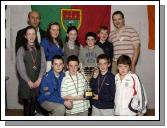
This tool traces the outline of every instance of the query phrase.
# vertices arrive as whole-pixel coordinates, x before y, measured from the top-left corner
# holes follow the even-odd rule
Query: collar
[[[59,77],[58,78],[61,78],[65,76],[65,74],[62,70],[59,74]],[[57,78],[55,75],[53,69],[52,69],[49,71],[52,75],[53,76]]]
[[[130,71],[124,76],[124,79],[123,77],[122,81],[126,79],[130,76],[132,75]],[[120,80],[120,77],[118,72],[116,75],[116,79],[119,80]]]
[[[118,30],[119,29],[115,29],[115,30],[117,33],[122,32],[125,28],[125,24],[123,27]]]
[[[37,27],[36,30],[36,32],[40,32],[39,27]]]

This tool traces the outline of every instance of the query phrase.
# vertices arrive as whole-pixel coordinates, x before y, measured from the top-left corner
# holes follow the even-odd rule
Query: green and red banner
[[[49,23],[54,22],[58,22],[61,26],[61,34],[62,40],[64,40],[66,36],[66,33],[68,26],[73,25],[75,25],[78,29],[78,36],[79,42],[83,45],[85,45],[85,34],[90,31],[95,32],[97,32],[100,26],[107,26],[110,31],[110,25],[111,9],[111,5],[74,5],[70,6],[60,5],[32,5],[31,7],[33,11],[34,10],[39,12],[41,17],[41,21],[40,25],[41,29],[46,30]]]

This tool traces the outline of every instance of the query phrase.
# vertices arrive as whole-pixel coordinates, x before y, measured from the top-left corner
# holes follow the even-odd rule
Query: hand
[[[99,69],[97,68],[93,70],[93,78],[97,78],[97,77],[99,74]]]
[[[34,84],[30,79],[28,82],[28,86],[30,87],[31,90],[33,88]]]
[[[92,99],[97,100],[98,100],[98,95],[97,94],[93,94],[93,95]]]
[[[64,103],[65,107],[69,108],[67,109],[72,109],[73,105],[73,101],[71,100],[65,100]]]
[[[83,68],[79,68],[78,72],[80,73],[84,73],[84,72]]]
[[[39,86],[41,82],[41,78],[37,78],[39,79],[35,81],[33,88],[35,88],[39,87]]]

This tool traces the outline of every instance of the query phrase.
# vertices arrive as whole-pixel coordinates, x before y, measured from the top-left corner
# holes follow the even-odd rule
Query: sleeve
[[[64,77],[61,84],[61,97],[64,97],[68,95],[68,90],[67,85],[66,78]]]
[[[104,53],[103,49],[96,45],[97,49],[97,53],[98,55],[97,56]]]
[[[47,40],[44,38],[41,42],[40,44],[43,48],[44,49],[45,57],[48,58],[47,45]]]
[[[113,52],[114,54],[113,49],[113,44],[109,42],[110,43],[111,51],[110,50],[111,54],[110,57],[110,61],[112,62],[113,58]],[[111,63],[111,64],[112,64],[112,63]]]
[[[55,86],[51,83],[51,80],[45,77],[44,78],[41,83],[40,88],[40,94],[42,98],[43,102],[44,100],[51,101],[56,103],[60,103],[63,104],[64,103],[64,99],[57,95],[59,94],[55,93],[53,88],[51,88],[51,86]]]
[[[139,76],[135,75],[136,86],[137,96],[140,102],[139,106],[139,110],[141,113],[145,113],[146,111],[147,99],[144,87],[140,82],[138,77]]]
[[[17,32],[16,40],[15,45],[15,49],[16,55],[18,50],[22,45],[23,35],[24,35],[23,30],[21,32],[21,30]]]
[[[81,50],[80,48],[79,55],[79,60],[82,65],[82,67],[84,67],[83,64],[84,64],[83,61],[84,63],[83,58],[83,49],[84,51],[83,47]]]
[[[23,47],[20,47],[18,50],[16,60],[16,67],[19,74],[21,78],[27,82],[30,80],[30,79],[27,74],[24,62],[24,56],[23,58],[24,51]]]
[[[97,78],[95,79],[96,78],[92,78],[90,81],[90,84],[92,88],[93,93],[97,94],[98,93],[97,90],[96,86],[97,86]]]
[[[147,109],[147,95],[144,87],[142,83],[141,85],[141,89],[142,99],[142,111],[141,109],[142,113],[146,113]]]
[[[49,82],[48,84],[46,77],[45,79],[45,76],[44,76],[41,82],[39,92],[40,90],[40,96],[44,96],[46,97],[44,98],[45,100],[50,99],[48,98],[50,93],[49,92],[49,85],[48,87]],[[45,95],[46,95],[47,96],[45,96]]]
[[[44,74],[46,71],[46,61],[44,51],[42,46],[41,48],[41,70],[40,68],[39,78],[42,78]]]
[[[142,109],[142,99],[141,88],[141,84],[137,75],[133,74],[135,75],[133,76],[135,79],[136,86],[135,87],[137,94],[138,99],[140,102],[139,107],[138,108],[140,112]]]

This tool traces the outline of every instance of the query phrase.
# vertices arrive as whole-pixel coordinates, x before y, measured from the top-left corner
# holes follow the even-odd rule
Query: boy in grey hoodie
[[[95,45],[97,36],[96,33],[92,32],[88,32],[85,37],[87,45],[82,49],[80,51],[79,55],[79,59],[81,63],[83,68],[88,67],[96,67],[96,60],[97,56],[104,53],[103,51],[99,46]]]

